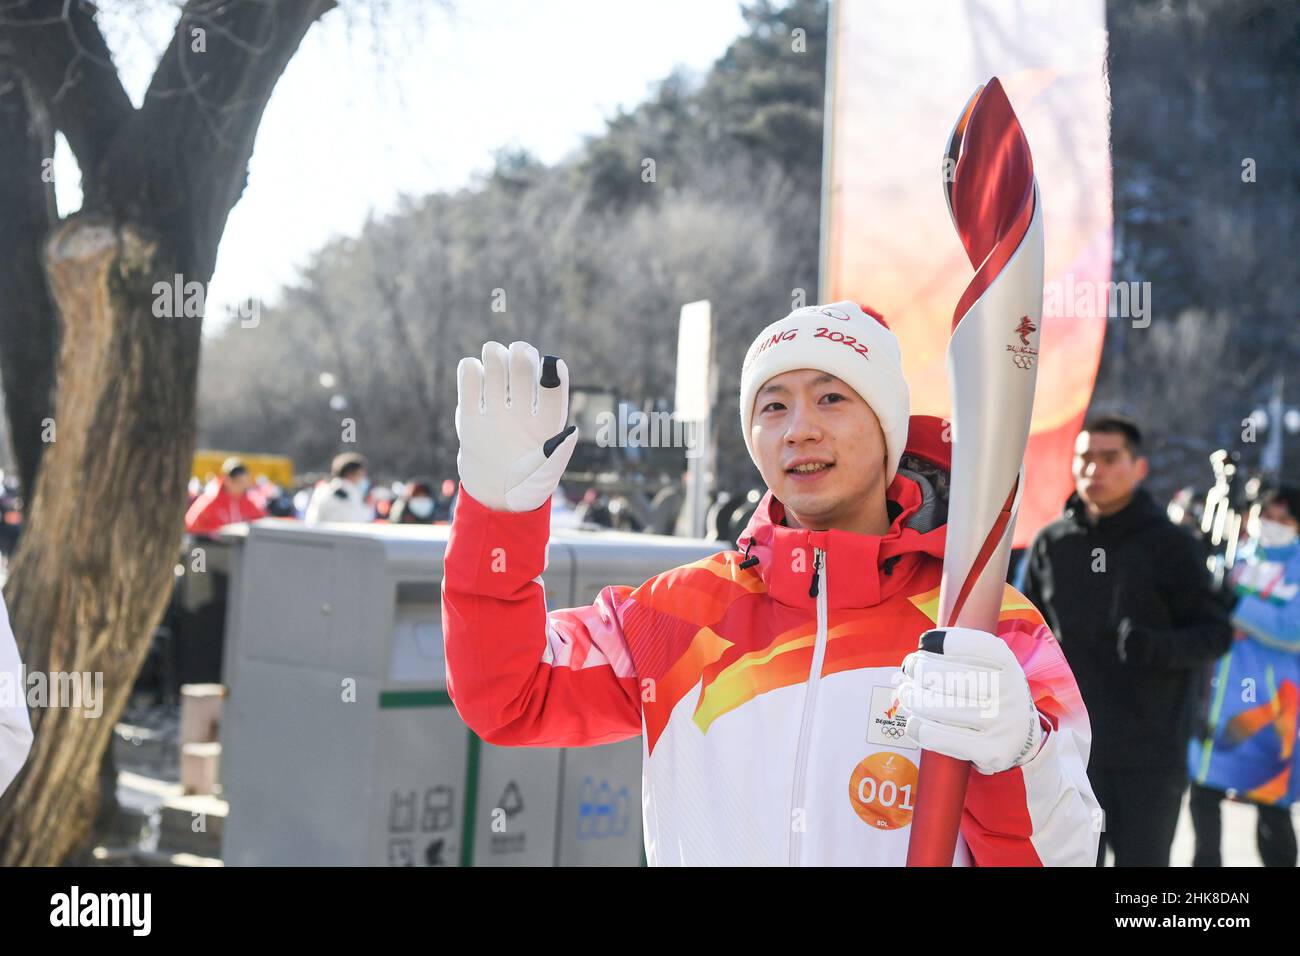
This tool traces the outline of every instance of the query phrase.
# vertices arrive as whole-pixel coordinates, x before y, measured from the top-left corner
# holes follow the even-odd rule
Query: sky
[[[463,0],[451,6],[432,0],[390,0],[391,11],[372,24],[367,0],[346,0],[311,28],[277,86],[261,123],[246,191],[230,215],[209,292],[205,331],[210,333],[223,322],[228,304],[250,297],[270,305],[312,252],[336,236],[357,233],[368,216],[392,211],[399,196],[462,188],[491,167],[494,152],[503,147],[524,148],[551,164],[603,129],[605,119],[647,98],[654,84],[680,66],[702,75],[744,28],[737,0]],[[129,95],[138,106],[176,20],[174,5],[165,0],[138,5],[103,0],[100,21]],[[61,215],[75,210],[81,202],[78,170],[64,142],[55,156],[56,191]]]

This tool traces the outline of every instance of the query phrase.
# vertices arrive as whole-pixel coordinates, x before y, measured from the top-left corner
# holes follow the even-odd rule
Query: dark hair
[[[1300,488],[1290,485],[1280,484],[1271,486],[1261,495],[1260,500],[1262,506],[1267,506],[1275,504],[1283,504],[1293,519],[1300,521]]]
[[[364,457],[356,453],[343,453],[334,458],[331,467],[331,472],[334,477],[346,479],[357,472],[367,467]]]
[[[1123,416],[1107,414],[1093,417],[1086,420],[1080,432],[1111,434],[1119,434],[1124,436],[1125,445],[1131,456],[1135,458],[1142,456],[1142,437],[1139,429],[1135,422]]]
[[[422,477],[412,478],[407,485],[403,497],[408,498],[415,496],[417,491],[421,491],[429,497],[436,498],[432,479]]]

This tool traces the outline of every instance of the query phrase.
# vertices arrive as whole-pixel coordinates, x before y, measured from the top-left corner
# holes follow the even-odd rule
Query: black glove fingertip
[[[920,650],[936,654],[943,654],[944,637],[945,631],[941,629],[931,629],[922,634],[920,640]]]
[[[545,388],[555,388],[560,386],[561,382],[559,377],[557,368],[558,358],[552,355],[545,355],[543,362],[543,367],[540,379],[540,385]]]
[[[565,430],[549,439],[545,442],[543,447],[544,455],[549,458],[553,452],[577,427],[576,424],[568,426]]]

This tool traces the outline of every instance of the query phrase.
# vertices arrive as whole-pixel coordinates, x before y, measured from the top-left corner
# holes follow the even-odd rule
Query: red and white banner
[[[1070,452],[1091,396],[1104,335],[1112,250],[1104,7],[1102,0],[1044,0],[1030,4],[978,0],[956,3],[945,0],[838,0],[832,7],[832,55],[828,79],[827,173],[820,301],[850,299],[881,310],[900,339],[914,413],[951,417],[945,358],[954,309],[971,277],[971,263],[951,223],[940,179],[954,107],[995,74],[1000,80],[1031,145],[1042,200],[1046,250],[1040,364],[1014,546],[1025,546],[1040,527],[1058,515],[1071,490]]]

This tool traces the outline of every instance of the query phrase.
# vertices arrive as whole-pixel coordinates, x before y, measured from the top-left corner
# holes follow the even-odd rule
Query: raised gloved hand
[[[980,773],[992,774],[1018,766],[1035,757],[1044,742],[1045,733],[1024,673],[1009,645],[992,633],[961,627],[931,629],[922,635],[921,649],[908,655],[894,678],[893,702],[898,706],[898,716],[907,717],[905,736],[922,748],[973,763]]]
[[[568,415],[568,371],[563,360],[547,355],[543,364],[536,349],[524,341],[514,341],[509,348],[491,340],[483,345],[482,360],[465,356],[457,366],[458,403],[454,422],[460,445],[457,462],[461,484],[472,497],[494,511],[531,512],[550,500],[570,459],[577,440],[577,425],[565,427]]]

